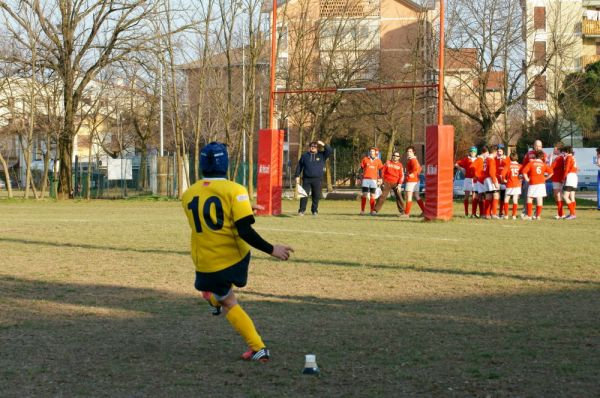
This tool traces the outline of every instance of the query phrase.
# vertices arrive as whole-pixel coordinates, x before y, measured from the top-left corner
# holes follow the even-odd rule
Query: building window
[[[546,26],[546,11],[545,7],[534,7],[534,29],[539,30],[545,30]]]
[[[541,66],[545,65],[546,55],[546,42],[544,41],[535,41],[534,44],[534,65]]]
[[[535,78],[534,85],[534,96],[535,100],[545,101],[547,97],[546,78],[546,76],[538,76]]]
[[[534,121],[536,122],[541,120],[545,118],[546,118],[546,111],[544,110],[537,110],[535,111],[534,112]]]

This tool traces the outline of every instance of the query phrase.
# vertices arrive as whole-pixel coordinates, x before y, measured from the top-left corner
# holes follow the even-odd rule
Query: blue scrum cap
[[[497,145],[498,149],[503,149],[505,148],[504,144],[501,143]]]
[[[477,152],[478,150],[476,146],[472,146],[469,151],[472,152],[478,153]]]
[[[200,155],[200,167],[204,176],[207,177],[222,177],[226,176],[228,168],[228,154],[226,145],[219,142],[211,142],[202,148]]]

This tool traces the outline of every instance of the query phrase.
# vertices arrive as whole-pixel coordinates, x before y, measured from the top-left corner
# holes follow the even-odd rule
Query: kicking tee
[[[241,185],[225,179],[204,179],[196,182],[183,194],[182,204],[191,229],[191,255],[198,272],[216,272],[236,264],[246,256],[250,250],[250,246],[240,237],[234,223],[245,217],[254,215],[246,188]]]

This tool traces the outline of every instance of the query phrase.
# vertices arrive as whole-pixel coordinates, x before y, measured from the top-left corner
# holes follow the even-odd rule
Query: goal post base
[[[283,151],[284,131],[275,129],[263,129],[258,131],[258,158],[257,181],[257,204],[264,208],[256,211],[256,215],[280,215],[282,211]]]
[[[437,220],[448,221],[452,219],[453,213],[453,188],[454,166],[454,127],[450,125],[432,125],[426,127],[425,174],[425,190],[426,198],[425,203],[424,218],[429,221]]]

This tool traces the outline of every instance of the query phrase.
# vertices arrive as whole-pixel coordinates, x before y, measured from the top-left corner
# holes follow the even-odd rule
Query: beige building
[[[455,125],[455,138],[458,153],[462,153],[468,148],[479,143],[481,137],[477,135],[482,127],[462,112],[458,108],[478,116],[480,110],[480,92],[481,82],[485,82],[484,100],[489,109],[499,109],[502,105],[502,94],[505,76],[503,70],[482,71],[479,62],[480,56],[475,48],[462,48],[460,49],[447,49],[445,60],[445,79],[444,83],[447,96],[452,98],[453,102],[448,99],[445,100],[445,122]],[[503,142],[502,138],[505,127],[505,115],[500,115],[492,127],[491,135],[487,144],[497,144]],[[514,142],[509,142],[509,145],[514,145]]]
[[[56,158],[56,142],[61,128],[62,102],[59,91],[56,86],[48,83],[44,84],[21,78],[4,79],[0,87],[0,150],[7,163],[13,181],[19,181],[19,187],[25,184],[26,160],[26,152],[31,152],[31,169],[40,171],[44,169],[46,157],[51,171],[60,165],[53,165]],[[124,125],[122,118],[132,98],[138,107],[144,106],[142,101],[143,95],[115,82],[103,83],[92,81],[84,93],[76,118],[77,133],[73,140],[73,165],[76,161],[88,163],[90,157],[92,162],[98,161],[106,165],[109,155],[122,154],[123,158],[135,155],[135,146],[131,128]],[[32,134],[29,138],[29,126],[32,92],[35,103],[35,116]],[[3,173],[3,167],[0,163],[0,173]]]
[[[285,90],[406,85],[411,83],[422,84],[431,81],[433,70],[432,31],[438,19],[439,1],[433,1],[417,3],[409,0],[291,0],[280,3],[278,10],[278,30],[281,38],[278,43],[277,90]],[[410,129],[408,141],[416,146],[418,156],[424,152],[424,136],[425,126],[435,120],[435,113],[427,111],[435,100],[431,89],[397,90],[393,92],[372,92],[363,102],[369,106],[378,106],[388,114],[388,120],[397,120],[403,133]],[[319,120],[306,118],[302,110],[304,105],[298,96],[278,97],[278,116],[281,127],[288,127],[290,159],[295,159],[298,151],[303,151],[311,133],[307,132],[300,136],[297,131],[314,129]],[[359,131],[366,136],[377,136],[377,131],[387,130],[389,126],[378,126],[376,122],[358,120],[355,124],[340,128]],[[360,112],[348,112],[348,107],[356,106],[355,97],[343,97],[336,111],[352,115]],[[385,140],[379,141],[375,138],[377,145],[390,145]],[[262,11],[270,11],[271,6],[268,1]],[[312,107],[307,113],[316,113]]]
[[[558,100],[564,78],[571,73],[583,70],[588,64],[600,61],[600,0],[526,0],[524,4],[524,18],[526,18],[526,63],[530,65],[527,71],[528,82],[535,84],[528,97],[526,106],[528,119],[535,122],[541,118],[560,118]],[[547,63],[547,68],[541,75],[534,78],[530,77],[540,73]],[[581,144],[581,137],[573,137],[576,144]]]

